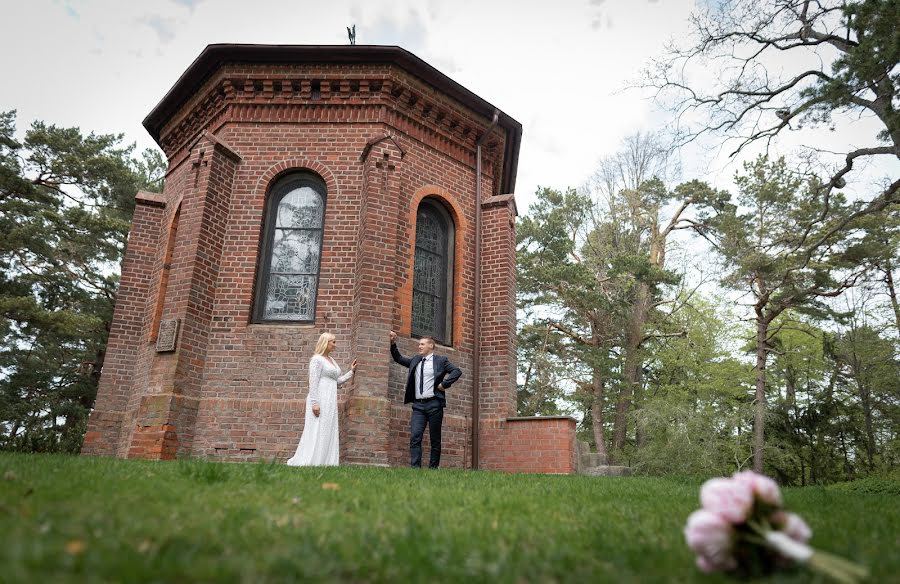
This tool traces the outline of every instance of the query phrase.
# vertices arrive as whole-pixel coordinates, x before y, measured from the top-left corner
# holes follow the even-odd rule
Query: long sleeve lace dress
[[[333,466],[339,464],[339,446],[337,400],[337,388],[352,377],[353,371],[348,371],[342,375],[339,367],[330,359],[321,355],[314,355],[309,364],[309,393],[306,403],[304,428],[295,455],[286,462],[291,466]],[[321,407],[319,417],[313,414],[312,407],[317,404]]]

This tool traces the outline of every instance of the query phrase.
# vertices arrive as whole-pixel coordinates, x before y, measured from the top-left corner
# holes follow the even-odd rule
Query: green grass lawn
[[[698,506],[698,484],[651,478],[596,478],[576,476],[506,475],[489,472],[364,468],[299,469],[270,464],[219,464],[200,461],[155,462],[41,455],[0,454],[0,582],[214,582],[367,581],[634,582],[720,582],[726,578],[698,573],[681,533],[687,515]],[[869,565],[873,582],[897,581],[900,566],[900,496],[891,488],[872,491],[842,487],[786,489],[786,505],[803,516],[814,530],[813,545]],[[819,582],[802,570],[780,575],[775,582]]]

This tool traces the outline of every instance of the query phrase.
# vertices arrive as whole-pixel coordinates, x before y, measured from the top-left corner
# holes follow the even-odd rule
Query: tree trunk
[[[866,393],[866,399],[863,400],[864,419],[867,442],[866,440],[866,446],[868,467],[870,472],[874,471],[875,467],[874,461],[875,445],[875,439],[873,425],[871,402],[868,390]]]
[[[656,219],[651,226],[651,236],[649,252],[650,264],[660,270],[664,269],[665,262],[666,240],[668,234],[680,218],[681,214],[688,204],[684,202],[681,207],[670,220],[669,224],[661,234]],[[635,411],[641,408],[643,403],[643,356],[638,352],[633,389],[633,403]],[[642,311],[643,317],[641,324],[641,329],[637,331],[640,336],[638,340],[638,350],[643,339],[644,327],[650,315],[652,296],[649,286],[644,286],[646,292]],[[646,442],[646,435],[642,430],[640,426],[636,424],[635,431],[635,441],[638,448],[645,446]]]
[[[522,388],[522,394],[527,400],[527,393],[531,379],[534,362],[534,357],[529,362],[528,368],[525,375],[524,382]],[[519,404],[520,410],[523,409],[527,410],[530,404]],[[519,414],[522,415],[527,415],[525,414]]]
[[[614,458],[619,456],[624,447],[627,434],[627,417],[632,404],[632,398],[635,394],[641,381],[642,368],[643,364],[640,354],[640,344],[643,338],[643,332],[649,306],[649,286],[643,283],[637,285],[637,290],[631,318],[626,336],[625,351],[625,360],[623,374],[623,384],[617,400],[614,422],[612,454]]]
[[[810,484],[818,484],[818,474],[817,470],[819,467],[816,445],[816,441],[814,433],[815,427],[809,434],[808,442],[810,454]]]
[[[598,454],[603,461],[608,460],[608,452],[606,444],[604,424],[603,425],[604,415],[603,411],[604,405],[604,387],[603,380],[599,372],[596,368],[593,373],[592,383],[593,397],[591,409],[593,434]]]
[[[893,267],[889,259],[884,267],[885,276],[884,280],[887,286],[888,292],[890,298],[894,313],[897,332],[900,333],[900,304],[898,300],[892,273]]]
[[[864,424],[866,439],[866,453],[867,465],[870,472],[874,469],[875,439],[874,435],[871,397],[871,393],[867,384],[863,378],[863,373],[860,369],[859,361],[854,353],[853,357],[854,365],[854,375],[864,416]]]
[[[857,347],[858,337],[855,330],[851,332],[847,364],[851,370],[853,379],[856,383],[858,395],[864,416],[864,426],[866,441],[865,447],[866,451],[866,460],[869,471],[873,470],[874,466],[875,439],[874,435],[870,386],[867,382],[864,366],[861,362]]]
[[[796,381],[792,372],[787,372],[785,376],[786,396],[786,404],[796,415]]]
[[[759,473],[763,471],[765,437],[764,430],[766,411],[766,374],[767,348],[768,322],[758,310],[757,312],[756,358],[755,371],[756,380],[754,429],[753,442],[753,470]]]
[[[641,426],[638,422],[640,418],[638,414],[643,404],[643,359],[640,359],[635,381],[632,408],[635,413],[635,425],[634,434],[636,447],[640,448],[645,446],[647,442],[647,435],[643,430]]]
[[[845,436],[843,430],[839,433],[842,455],[843,455],[844,469],[845,480],[849,481],[853,479],[852,467],[850,463],[848,450],[846,444]]]

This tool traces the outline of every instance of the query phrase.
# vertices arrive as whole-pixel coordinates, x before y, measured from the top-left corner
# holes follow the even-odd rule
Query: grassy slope
[[[226,465],[198,461],[156,462],[0,454],[0,582],[154,582],[419,581],[494,581],[717,582],[724,578],[699,574],[680,534],[686,517],[697,505],[698,485],[651,478],[598,478],[370,468],[297,469],[267,464]],[[814,530],[813,544],[870,565],[874,582],[887,582],[900,572],[900,497],[820,488],[788,489],[785,494],[788,507],[805,517]],[[804,571],[779,576],[778,582],[814,582]],[[328,482],[340,488],[322,488]]]

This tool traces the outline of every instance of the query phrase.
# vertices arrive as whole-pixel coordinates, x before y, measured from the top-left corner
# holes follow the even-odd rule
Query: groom
[[[446,357],[434,354],[435,341],[430,337],[422,337],[418,344],[418,355],[408,358],[402,356],[396,346],[396,332],[390,331],[391,354],[395,362],[409,368],[404,403],[412,403],[411,435],[410,442],[410,459],[412,467],[421,467],[422,457],[422,449],[421,444],[426,424],[430,430],[431,449],[429,468],[438,468],[441,454],[441,431],[443,414],[446,403],[445,390],[458,380],[462,373],[460,369],[452,364]]]

